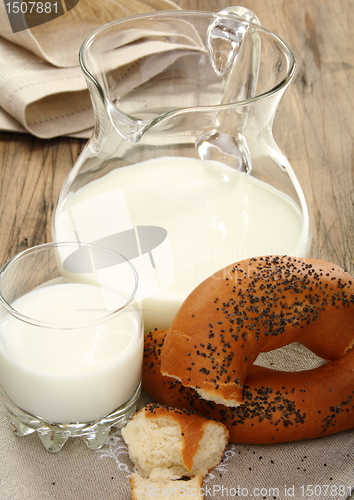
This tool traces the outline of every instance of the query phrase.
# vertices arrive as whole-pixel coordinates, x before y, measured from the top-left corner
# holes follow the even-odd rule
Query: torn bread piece
[[[132,498],[136,500],[143,500],[152,494],[154,488],[161,493],[163,487],[166,498],[178,498],[184,490],[184,499],[202,499],[202,483],[206,474],[212,470],[220,463],[229,439],[229,432],[223,424],[199,415],[189,410],[173,408],[157,404],[148,404],[136,413],[122,431],[122,435],[128,446],[129,455],[136,468],[137,473],[131,475]]]

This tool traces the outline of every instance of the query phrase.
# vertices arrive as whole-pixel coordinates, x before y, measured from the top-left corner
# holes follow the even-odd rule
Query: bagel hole
[[[255,364],[268,368],[280,371],[302,371],[316,368],[326,363],[326,361],[319,357],[306,347],[298,343],[292,343],[272,351],[260,353],[256,359]]]

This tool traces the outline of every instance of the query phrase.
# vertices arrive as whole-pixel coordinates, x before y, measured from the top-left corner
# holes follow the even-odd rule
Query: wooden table
[[[312,255],[341,265],[350,272],[354,272],[353,250],[354,246],[354,149],[353,145],[354,127],[354,4],[352,0],[331,1],[313,0],[306,2],[295,0],[245,0],[234,3],[246,6],[255,12],[260,19],[263,26],[277,33],[293,48],[297,59],[297,73],[278,109],[274,131],[275,138],[292,165],[303,187],[310,207],[313,223],[313,240]],[[65,177],[86,142],[80,139],[62,138],[43,140],[24,134],[0,133],[0,171],[1,193],[0,216],[0,264],[4,263],[8,258],[27,247],[51,240],[51,220],[59,190]],[[230,5],[230,0],[177,0],[177,4],[184,8],[216,11]]]

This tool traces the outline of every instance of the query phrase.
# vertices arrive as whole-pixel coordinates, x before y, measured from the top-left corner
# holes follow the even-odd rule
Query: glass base
[[[27,413],[16,406],[2,390],[1,392],[2,400],[9,414],[11,422],[14,427],[14,432],[17,436],[22,437],[30,434],[36,432],[45,448],[49,452],[56,453],[61,450],[68,438],[73,437],[80,437],[90,450],[96,450],[102,447],[105,442],[112,426],[122,428],[128,423],[130,416],[136,411],[136,404],[141,392],[141,387],[140,383],[135,392],[129,400],[109,415],[96,422],[60,424],[48,422],[40,418]]]

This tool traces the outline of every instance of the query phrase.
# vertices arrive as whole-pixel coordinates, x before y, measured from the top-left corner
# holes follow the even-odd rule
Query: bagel
[[[194,388],[202,398],[227,406],[234,407],[245,402],[245,382],[259,353],[269,351],[297,341],[325,360],[335,360],[341,358],[354,344],[354,289],[353,278],[338,266],[321,260],[280,256],[266,256],[247,259],[222,269],[205,280],[187,297],[174,318],[167,332],[161,355],[161,374],[178,379],[184,386]],[[306,375],[298,375],[304,383]],[[295,388],[301,386],[295,380],[293,384]]]
[[[229,430],[229,438],[231,443],[266,444],[288,442],[306,439],[319,438],[339,432],[354,428],[354,348],[348,350],[344,356],[313,369],[296,372],[284,372],[255,365],[251,366],[243,387],[244,401],[241,405],[233,408],[202,399],[194,389],[183,386],[181,382],[173,378],[161,374],[161,355],[166,335],[166,330],[157,330],[145,336],[143,368],[143,387],[153,400],[165,405],[190,409],[223,423]]]

